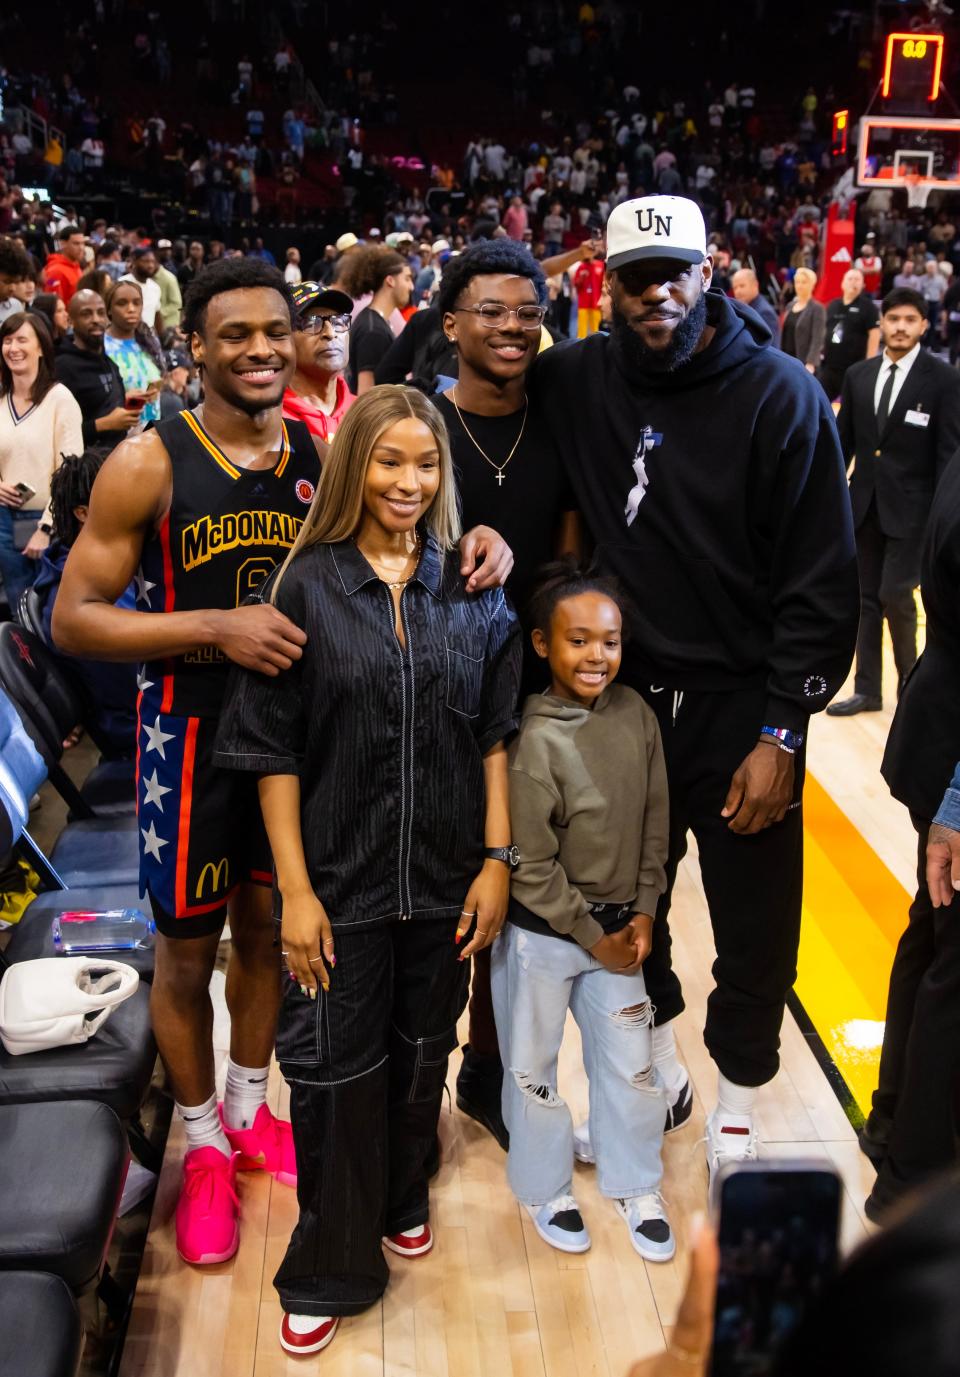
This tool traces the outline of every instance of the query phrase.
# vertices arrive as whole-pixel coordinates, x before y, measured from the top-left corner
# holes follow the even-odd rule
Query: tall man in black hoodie
[[[645,974],[657,1017],[655,1056],[673,1105],[675,1127],[690,1115],[690,1092],[669,1025],[685,1005],[671,962],[667,917],[676,869],[694,830],[717,951],[705,1030],[705,1044],[719,1068],[719,1104],[708,1120],[707,1152],[711,1175],[724,1161],[756,1155],[755,1089],[775,1077],[785,996],[795,980],[801,909],[803,744],[809,715],[823,709],[848,672],[856,637],[859,599],[850,503],[834,418],[821,388],[798,362],[769,347],[770,333],[751,311],[710,290],[712,270],[700,208],[683,197],[653,196],[621,203],[607,225],[607,272],[613,307],[612,333],[548,350],[536,363],[532,382],[604,569],[620,577],[638,609],[620,676],[644,695],[659,717],[668,770],[672,818],[667,891],[661,902]]]

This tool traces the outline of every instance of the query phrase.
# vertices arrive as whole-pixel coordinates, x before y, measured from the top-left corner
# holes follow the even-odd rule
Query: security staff
[[[882,709],[882,624],[888,618],[900,689],[916,660],[916,608],[914,592],[919,582],[922,539],[937,479],[960,446],[960,374],[920,347],[928,327],[926,305],[919,293],[906,287],[891,290],[881,305],[881,328],[885,347],[881,356],[855,365],[845,374],[838,425],[845,461],[854,465],[850,481],[861,588],[861,611],[854,694],[827,707],[829,716],[848,716]]]
[[[785,997],[795,978],[801,907],[803,743],[810,714],[821,709],[846,676],[858,620],[855,551],[844,473],[833,417],[824,393],[802,364],[769,346],[769,332],[752,310],[709,290],[713,268],[700,209],[685,197],[653,196],[624,202],[612,211],[607,227],[607,267],[613,310],[611,333],[552,348],[537,361],[531,379],[604,570],[620,577],[636,606],[620,676],[645,696],[660,720],[672,807],[668,889],[659,907],[645,974],[657,1017],[653,1052],[678,1124],[690,1114],[689,1081],[677,1061],[671,1022],[684,1007],[680,984],[671,967],[667,917],[676,870],[693,829],[718,952],[704,1038],[720,1072],[719,1105],[708,1121],[707,1152],[711,1172],[725,1161],[756,1155],[755,1089],[775,1076]]]

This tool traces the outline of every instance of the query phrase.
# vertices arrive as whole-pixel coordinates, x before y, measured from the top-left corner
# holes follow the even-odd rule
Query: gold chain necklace
[[[456,397],[456,386],[451,393],[451,398],[461,424],[468,437],[482,456],[496,471],[498,486],[502,487],[504,479],[504,471],[517,450],[524,433],[528,410],[528,399],[525,395],[523,418],[518,436],[505,460],[499,465],[493,461],[480,445],[468,427],[459,408]]]
[[[380,580],[389,590],[396,591],[402,589],[414,578],[419,561],[422,547],[418,536],[415,549],[412,553],[415,563],[413,572],[405,578],[394,582],[389,581],[376,566],[370,556],[364,554],[364,557],[374,570]]]

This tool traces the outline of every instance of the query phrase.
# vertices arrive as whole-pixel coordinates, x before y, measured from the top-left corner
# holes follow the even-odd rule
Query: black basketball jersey
[[[136,581],[137,608],[155,612],[235,608],[254,592],[294,543],[314,494],[321,467],[313,440],[303,422],[283,421],[281,454],[273,469],[245,470],[234,465],[207,432],[193,412],[185,411],[155,426],[172,464],[172,496],[169,512],[155,534],[145,544]],[[153,710],[176,715],[209,717],[218,715],[230,663],[220,650],[212,647],[197,649],[170,660],[150,662],[142,666],[138,683]]]

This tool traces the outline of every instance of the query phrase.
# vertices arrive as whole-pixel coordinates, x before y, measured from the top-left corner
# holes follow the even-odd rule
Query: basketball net
[[[904,180],[906,188],[909,208],[924,209],[926,206],[931,189],[930,183],[925,183],[917,173],[905,174]]]

